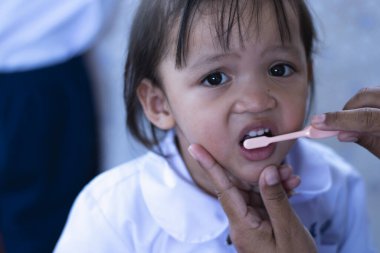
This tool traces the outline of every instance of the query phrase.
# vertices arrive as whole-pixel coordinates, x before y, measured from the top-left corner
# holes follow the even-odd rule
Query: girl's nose
[[[263,85],[256,85],[252,83],[242,84],[240,91],[236,93],[236,98],[234,106],[234,113],[259,113],[267,111],[275,108],[277,102],[274,96],[271,91],[267,86]]]

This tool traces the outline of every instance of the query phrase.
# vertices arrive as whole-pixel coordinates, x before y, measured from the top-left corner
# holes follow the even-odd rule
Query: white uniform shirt
[[[185,253],[189,252],[212,253],[236,252],[233,246],[227,245],[226,240],[228,233],[228,220],[217,199],[206,194],[195,185],[172,140],[173,136],[166,137],[164,148],[165,158],[151,152],[139,158],[100,175],[87,186],[77,198],[69,216],[68,221],[54,252],[59,253],[83,252],[100,253],[132,252],[151,253]],[[361,179],[351,167],[329,150],[309,141],[299,140],[288,155],[287,161],[303,179],[301,186],[297,190],[298,194],[291,198],[291,203],[305,225],[311,232],[315,239],[320,253],[367,253],[371,252],[367,221],[365,195]]]
[[[115,5],[118,1],[114,0],[67,0],[61,1],[39,0],[0,0],[0,72],[9,72],[34,69],[66,60],[81,53],[89,48],[104,27],[113,12]]]

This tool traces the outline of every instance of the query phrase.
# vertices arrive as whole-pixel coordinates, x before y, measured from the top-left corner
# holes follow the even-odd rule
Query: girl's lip
[[[244,148],[243,143],[244,138],[247,134],[250,131],[254,130],[265,129],[265,128],[270,129],[271,133],[274,135],[278,134],[278,131],[276,126],[272,121],[268,120],[262,120],[260,121],[256,120],[256,122],[248,125],[243,128],[240,133],[239,138],[239,144],[242,156],[246,159],[250,161],[259,161],[267,159],[273,154],[276,148],[276,144],[271,144],[265,147],[256,149],[252,149],[248,150],[249,149]]]
[[[248,160],[253,161],[259,161],[267,159],[274,153],[276,146],[275,142],[265,147],[256,149],[245,149],[243,145],[239,146],[241,147],[241,152],[243,156],[244,157]]]

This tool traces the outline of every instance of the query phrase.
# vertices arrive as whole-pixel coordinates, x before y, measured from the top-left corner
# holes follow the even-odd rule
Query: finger
[[[380,108],[380,88],[379,86],[377,87],[370,87],[364,88],[362,89],[351,98],[345,105],[343,109],[345,110],[352,109],[356,109],[365,107]]]
[[[281,182],[284,189],[288,198],[290,198],[297,193],[295,189],[299,186],[301,182],[301,178],[300,177],[296,175],[292,175],[287,181],[283,181]],[[254,207],[263,207],[264,205],[261,195],[258,193],[252,193],[250,199],[250,205]]]
[[[380,158],[380,134],[379,132],[375,134],[361,134],[357,132],[340,132],[338,136],[339,141],[346,142],[354,142],[360,145],[371,152],[373,154],[379,158]]]
[[[360,145],[371,152],[373,154],[379,158],[380,158],[380,133],[373,134],[362,134],[355,132],[340,132],[338,136],[339,141],[346,142],[354,142]]]
[[[290,226],[300,226],[301,224],[291,207],[286,194],[282,186],[276,166],[270,166],[265,168],[260,176],[259,182],[262,198],[271,223],[273,228],[274,233],[277,240],[284,242],[289,239],[286,231],[289,231]]]
[[[361,134],[359,132],[345,131],[340,131],[337,137],[339,141],[344,142],[356,142],[358,141]]]
[[[229,219],[230,223],[238,223],[242,221],[246,216],[248,212],[247,209],[247,204],[239,190],[234,186],[228,178],[224,170],[206,150],[201,146],[197,144],[193,144],[188,148],[189,152],[195,160],[197,160],[200,165],[204,170],[211,181],[215,188],[216,193],[221,204],[225,212]],[[261,220],[258,214],[252,213],[254,217],[251,219],[259,224]]]
[[[328,130],[351,131],[363,132],[370,133],[376,133],[380,132],[380,124],[378,123],[380,120],[380,109],[370,108],[363,108],[359,109],[355,109],[343,111],[324,113],[326,114],[314,116],[312,119],[312,125],[319,129]]]
[[[292,175],[293,174],[293,170],[291,166],[284,164],[279,167],[280,180],[283,181],[285,181],[289,179]]]
[[[192,144],[194,145],[190,145],[188,150],[194,159],[199,163],[211,180],[215,188],[216,192],[221,192],[227,190],[233,186],[228,178],[226,174],[223,170],[211,155],[201,146],[197,144]]]
[[[294,189],[299,186],[299,185],[301,181],[299,176],[295,175],[293,175],[293,170],[291,166],[286,164],[284,164],[279,167],[278,171],[280,176],[280,180],[285,191],[288,197],[290,197],[295,194]],[[263,207],[264,205],[262,198],[259,191],[259,188],[255,189],[250,196],[250,202],[253,207]]]
[[[288,197],[291,197],[294,193],[294,189],[299,186],[299,185],[301,181],[299,176],[293,175],[293,170],[291,166],[286,164],[284,164],[280,166],[279,171],[281,182],[284,189],[287,194]]]
[[[287,194],[288,198],[292,196],[297,193],[296,192],[295,189],[299,186],[301,182],[301,178],[300,177],[296,175],[292,175],[287,181],[283,181],[282,183],[283,187]]]
[[[379,158],[380,158],[380,137],[366,136],[362,136],[356,143],[360,145],[368,150],[373,154]]]
[[[280,179],[285,190],[289,198],[294,193],[293,190],[300,185],[300,177],[295,175],[293,175],[293,170],[291,166],[286,164],[284,164],[279,167],[279,171]],[[244,193],[248,193],[243,196],[247,203],[252,206],[255,207],[260,208],[258,207],[263,207],[263,202],[261,197],[260,192],[259,186],[252,186],[249,192],[239,189]],[[247,195],[248,194],[249,198],[247,200]],[[231,182],[233,182],[232,179]]]

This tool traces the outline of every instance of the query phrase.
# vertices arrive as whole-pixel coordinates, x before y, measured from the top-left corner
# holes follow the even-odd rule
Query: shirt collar
[[[294,174],[301,176],[301,183],[299,187],[294,190],[298,193],[291,198],[291,203],[306,201],[326,192],[332,187],[332,177],[330,167],[325,158],[323,157],[325,152],[321,146],[308,140],[304,140],[298,139],[287,156],[285,163],[291,165],[294,170]]]
[[[148,158],[140,174],[140,181],[144,198],[148,208],[152,216],[162,229],[178,240],[191,243],[198,243],[214,239],[223,233],[228,226],[228,220],[222,208],[217,199],[203,192],[193,181],[178,151],[174,142],[174,133],[169,133],[166,137],[161,146],[165,157],[159,155],[152,152],[148,154]]]
[[[223,233],[228,228],[228,220],[222,208],[217,199],[203,192],[193,181],[179,153],[174,141],[174,132],[169,132],[161,145],[164,156],[161,156],[152,152],[148,153],[146,161],[140,174],[140,181],[144,198],[148,208],[152,216],[159,225],[163,229],[177,240],[192,243],[199,243],[214,239]],[[291,165],[294,169],[294,173],[298,175],[302,178],[302,183],[296,190],[297,194],[291,198],[291,203],[303,202],[313,198],[331,189],[332,181],[330,169],[328,165],[321,156],[324,152],[320,147],[306,140],[298,140],[292,148],[286,158],[286,163]],[[310,149],[310,145],[315,147]]]

